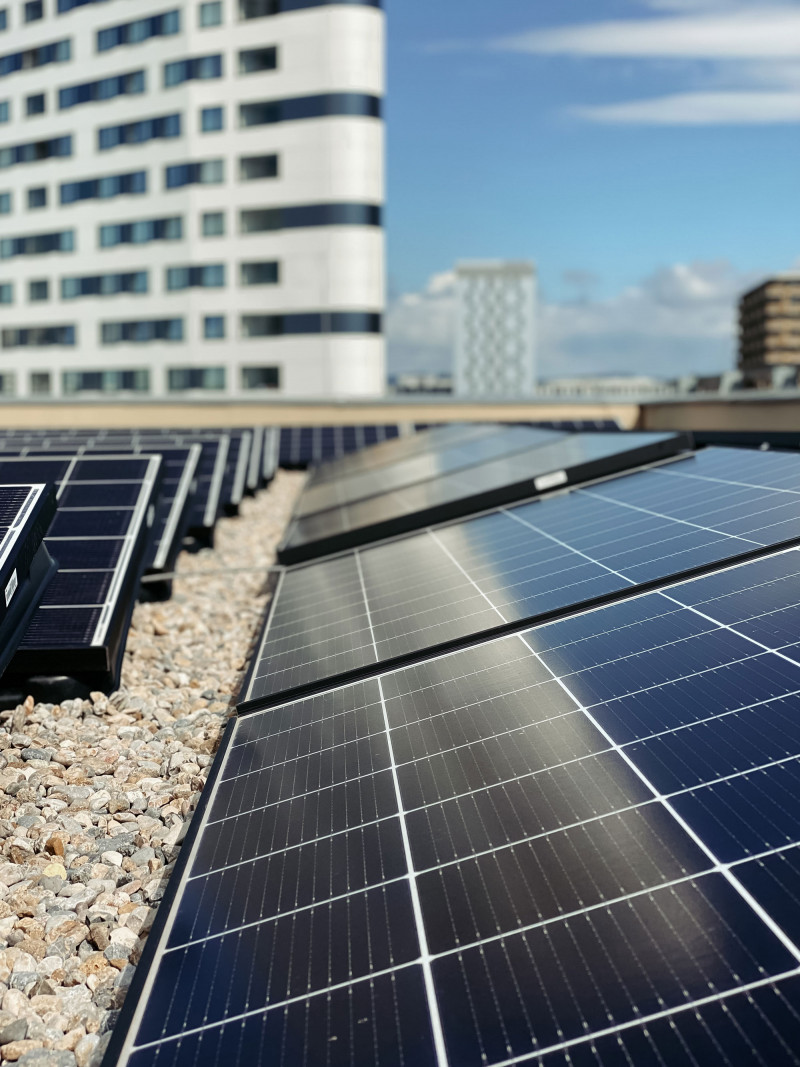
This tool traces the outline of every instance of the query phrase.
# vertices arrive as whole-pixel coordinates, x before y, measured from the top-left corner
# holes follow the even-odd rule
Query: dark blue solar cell
[[[795,944],[800,944],[800,845],[734,866],[732,872],[744,885],[769,915]]]
[[[201,1064],[265,1064],[273,1060],[280,1049],[281,1062],[288,1067],[343,1067],[372,1063],[387,1067],[435,1067],[437,1061],[421,966],[411,966],[290,1003],[285,1007],[259,1013],[222,1025],[209,1027],[172,1041],[134,1053],[129,1062],[132,1067],[197,1067]]]
[[[621,744],[773,698],[784,694],[800,692],[800,667],[778,656],[756,650],[754,657],[695,674],[688,678],[662,685],[594,706],[591,714],[616,742]]]
[[[352,895],[253,926],[163,953],[137,1039],[146,1042],[222,1021],[228,1017],[300,997],[417,959],[419,954],[408,882],[404,880]],[[270,961],[268,966],[252,966],[254,960]]]
[[[669,802],[722,862],[733,862],[747,856],[795,843],[800,839],[800,812],[796,799],[800,791],[800,760],[792,759],[787,762],[733,777],[724,781],[677,795]]]
[[[435,959],[433,970],[450,1061],[460,1067],[475,1067],[532,1053],[601,1030],[684,1005],[692,1000],[796,967],[796,960],[721,875],[714,874],[667,888]]]
[[[600,1037],[593,1037],[546,1055],[535,1061],[543,1067],[630,1067],[641,1064],[657,1064],[672,1067],[694,1067],[713,1064],[717,1067],[796,1067],[798,1060],[796,1047],[800,1021],[800,979],[790,978],[758,987],[743,993],[734,993],[708,1003],[656,1017],[645,1024],[633,1025]]]
[[[658,791],[665,794],[688,788],[794,755],[800,756],[800,695],[763,702],[755,708],[724,715],[631,745],[625,751]]]

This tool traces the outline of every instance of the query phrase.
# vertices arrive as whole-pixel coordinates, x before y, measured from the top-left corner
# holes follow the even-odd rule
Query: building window
[[[28,23],[42,19],[44,17],[43,4],[43,0],[27,0],[24,5],[23,14],[23,22]]]
[[[148,292],[149,284],[148,271],[129,272],[80,277],[66,277],[61,279],[61,297],[65,300],[74,299],[85,296],[100,296],[115,295],[121,293],[143,294]]]
[[[160,240],[181,240],[183,235],[183,221],[181,217],[170,217],[160,219],[140,220],[130,223],[106,224],[99,227],[98,242],[101,248],[115,247],[121,244],[142,244]]]
[[[9,282],[0,284],[0,305],[8,305],[14,303],[13,292],[13,283]]]
[[[10,101],[4,100],[0,102],[0,123],[7,123],[10,119]]]
[[[74,325],[15,329],[4,329],[0,334],[0,345],[4,348],[29,347],[74,346],[76,342],[76,331]]]
[[[273,178],[278,177],[278,154],[268,154],[266,155],[239,157],[239,178],[244,181]]]
[[[268,46],[254,49],[241,50],[238,55],[238,64],[239,74],[248,74],[276,70],[278,63],[276,46]]]
[[[89,199],[107,199],[122,195],[134,195],[147,193],[147,171],[138,171],[129,173],[105,176],[101,178],[72,182],[62,183],[60,187],[60,201],[62,205]]]
[[[221,315],[215,315],[211,316],[205,316],[203,322],[205,339],[224,339],[225,335],[225,317]]]
[[[330,116],[354,116],[379,118],[381,114],[381,102],[379,97],[368,94],[347,92],[320,94],[277,100],[266,100],[239,104],[239,126],[246,127]]]
[[[48,301],[49,297],[49,282],[46,278],[42,280],[33,280],[29,282],[29,294],[28,298],[30,302]]]
[[[241,368],[241,386],[242,390],[265,389],[280,389],[280,369],[275,366],[250,366]]]
[[[2,192],[0,195],[0,215],[6,214],[10,214],[12,209],[12,196],[11,192]]]
[[[218,184],[224,182],[224,161],[220,159],[169,166],[165,167],[165,185],[167,189],[177,188],[191,184]]]
[[[200,28],[216,26],[222,24],[222,5],[221,0],[210,0],[210,2],[204,2],[199,4],[198,20]]]
[[[37,209],[47,207],[47,187],[36,187],[28,189],[27,194],[27,203],[29,209]]]
[[[155,139],[166,139],[179,137],[181,133],[181,114],[171,114],[120,125],[102,128],[98,129],[98,149],[102,151],[111,149],[123,144],[140,144]]]
[[[146,343],[154,341],[183,341],[183,318],[154,320],[113,322],[101,323],[101,345],[111,345],[121,343]]]
[[[97,392],[110,393],[122,391],[133,392],[148,392],[150,387],[149,371],[142,369],[138,370],[115,370],[71,372],[66,370],[62,376],[62,383],[65,396],[83,392]]]
[[[71,47],[69,39],[35,47],[24,51],[8,54],[0,57],[0,76],[6,76],[17,72],[47,65],[57,62],[68,62],[71,58]]]
[[[25,102],[26,110],[26,115],[29,117],[45,113],[46,107],[46,98],[44,93],[37,93],[27,97]]]
[[[239,16],[241,20],[245,20],[278,14],[281,9],[280,0],[239,0]]]
[[[226,385],[226,375],[224,367],[193,368],[186,367],[168,369],[168,389],[172,392],[191,390],[224,390]]]
[[[34,395],[49,395],[51,392],[51,377],[49,372],[32,372],[30,376],[30,392]]]
[[[0,11],[0,31],[6,30],[8,27],[8,15],[7,8],[2,8]]]
[[[171,62],[164,65],[163,84],[165,88],[173,87],[184,83],[190,80],[204,80],[222,77],[222,54],[216,54]]]
[[[241,234],[271,231],[287,228],[298,228],[337,225],[358,225],[381,226],[381,209],[378,205],[356,204],[315,204],[275,208],[247,209],[240,211],[239,220]]]
[[[56,251],[63,252],[74,252],[74,230],[69,230],[51,234],[39,234],[27,236],[10,238],[0,238],[0,259],[6,259],[21,256],[45,254]]]
[[[8,397],[15,395],[16,389],[16,376],[12,373],[0,374],[0,395]]]
[[[0,148],[0,169],[5,169],[20,163],[28,163],[54,157],[68,157],[72,155],[72,139],[71,134],[47,140],[18,145],[10,147]]]
[[[97,31],[97,51],[102,52],[124,45],[130,45],[140,43],[154,37],[173,35],[180,32],[180,13],[177,9],[165,13],[104,29]]]
[[[302,312],[300,313],[264,315],[242,315],[240,329],[243,338],[295,335],[341,333],[381,333],[381,314],[364,312]]]
[[[175,291],[198,287],[207,288],[225,287],[225,264],[212,264],[211,265],[170,267],[166,271],[166,290]]]
[[[86,103],[109,100],[119,96],[140,94],[146,92],[146,78],[143,70],[122,74],[60,89],[58,94],[59,108],[63,110]]]
[[[200,128],[202,133],[219,131],[224,129],[224,109],[221,107],[210,107],[201,109],[200,118]]]
[[[222,212],[207,212],[202,214],[202,235],[206,237],[223,236],[225,233],[225,214]]]
[[[267,261],[265,262],[246,262],[240,264],[240,285],[247,286],[273,284],[279,284],[279,263],[275,261]]]

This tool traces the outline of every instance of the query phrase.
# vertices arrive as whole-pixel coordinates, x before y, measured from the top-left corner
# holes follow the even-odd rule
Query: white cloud
[[[619,58],[674,63],[675,73],[685,81],[677,92],[653,98],[629,100],[611,104],[570,107],[569,113],[586,121],[601,123],[672,125],[727,125],[793,123],[800,121],[800,4],[795,0],[763,4],[742,0],[641,0],[644,6],[659,14],[655,17],[588,23],[529,31],[489,42],[490,50],[587,58]]]
[[[737,297],[759,277],[738,271],[725,261],[678,264],[660,268],[639,283],[606,300],[590,299],[584,294],[578,302],[560,303],[541,301],[539,331],[539,374],[544,377],[585,374],[640,373],[669,377],[690,373],[713,373],[731,369],[735,363],[735,323]],[[455,292],[453,275],[435,275],[423,292],[405,295],[394,303],[386,317],[391,371],[440,371],[450,369],[454,330]]]
[[[563,55],[605,57],[729,59],[733,58],[800,57],[800,7],[771,6],[759,9],[752,7],[719,13],[707,13],[661,18],[609,21],[531,31],[495,40],[490,46],[498,50]]]
[[[575,107],[570,109],[570,114],[597,123],[667,125],[730,125],[794,123],[800,121],[800,92],[745,92],[706,92],[680,93],[668,96],[609,105]]]

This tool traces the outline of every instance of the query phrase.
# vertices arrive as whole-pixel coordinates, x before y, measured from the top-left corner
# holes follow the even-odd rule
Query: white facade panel
[[[534,394],[536,385],[535,355],[536,303],[536,271],[533,263],[506,261],[476,261],[456,264],[457,313],[454,370],[454,393],[459,396],[479,398],[492,397],[507,399]]]
[[[15,372],[16,396],[41,395],[48,374],[50,396],[62,396],[65,372],[147,371],[149,396],[180,395],[169,390],[169,371],[185,367],[215,371],[184,395],[271,396],[378,395],[384,390],[384,345],[379,325],[385,298],[384,238],[379,216],[384,198],[384,132],[378,109],[383,90],[383,11],[367,4],[335,4],[240,21],[235,0],[223,0],[223,24],[199,29],[198,4],[187,0],[112,0],[56,14],[56,0],[45,0],[45,18],[20,26],[22,4],[9,6],[10,31],[0,33],[0,56],[69,39],[71,59],[0,76],[0,101],[9,100],[10,121],[0,124],[0,162],[5,148],[72,137],[72,154],[0,167],[0,195],[10,193],[10,211],[0,216],[0,297],[12,300],[0,303],[0,375]],[[98,52],[96,32],[170,12],[179,11],[181,31]],[[59,107],[59,90],[143,71],[145,91]],[[180,135],[143,138],[141,124],[127,142],[101,150],[98,131],[162,119],[180,115]],[[222,74],[165,88],[165,64],[220,55]],[[220,181],[167,188],[167,168],[204,164],[203,177],[221,175]],[[240,51],[276,48],[276,69],[243,74]],[[103,180],[104,195],[61,204],[62,184]],[[62,283],[104,276],[103,294],[62,298]],[[181,339],[143,339],[144,325],[180,321]],[[67,232],[65,250],[39,251],[33,238]],[[169,289],[171,268],[190,268],[191,288]],[[202,111],[222,108],[222,129],[203,131]],[[122,182],[141,172],[146,172],[146,192],[119,191]],[[27,115],[27,97],[45,93],[46,112]],[[29,208],[29,189],[46,189],[47,205]],[[243,126],[242,106],[255,104],[259,125]],[[141,273],[147,275],[147,292],[107,291],[114,286],[141,285]],[[60,327],[72,328],[76,343],[52,343]],[[247,216],[258,232],[243,232],[243,211],[260,214]],[[141,389],[142,379],[129,376],[124,385]],[[109,343],[114,330],[126,337]]]

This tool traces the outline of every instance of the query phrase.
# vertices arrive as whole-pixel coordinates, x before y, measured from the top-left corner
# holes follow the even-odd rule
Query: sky
[[[453,318],[453,264],[460,259],[489,258],[532,259],[538,266],[540,287],[539,376],[628,373],[662,376],[716,373],[735,367],[735,304],[740,293],[769,274],[800,267],[800,0],[447,0],[385,0],[388,31],[387,145],[388,335],[390,372],[449,369]]]

